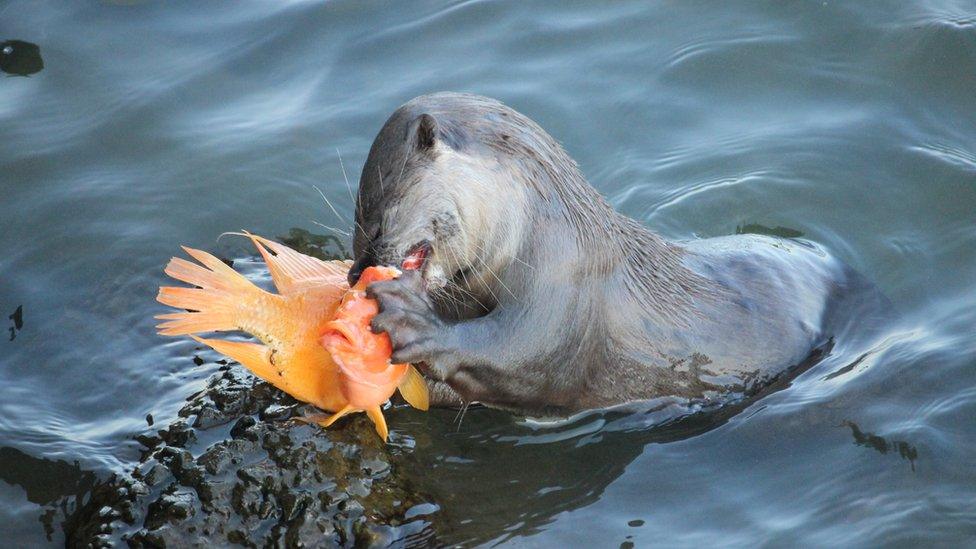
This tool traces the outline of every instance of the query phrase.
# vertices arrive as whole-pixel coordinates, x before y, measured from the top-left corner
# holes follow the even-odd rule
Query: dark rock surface
[[[293,417],[312,411],[265,383],[256,381],[236,367],[224,366],[203,391],[189,398],[176,420],[155,434],[137,437],[145,448],[134,470],[96,484],[89,498],[65,522],[67,544],[73,546],[127,545],[134,547],[187,546],[240,544],[246,546],[345,546],[428,545],[434,543],[433,528],[424,515],[437,507],[397,474],[397,459],[409,450],[395,439],[384,445],[363,413],[354,415],[337,429],[324,430],[295,421]]]

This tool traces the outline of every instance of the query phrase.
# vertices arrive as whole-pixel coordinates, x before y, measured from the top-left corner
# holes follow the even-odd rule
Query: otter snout
[[[388,240],[383,236],[377,235],[374,239],[366,243],[361,254],[356,257],[347,277],[350,286],[355,285],[364,270],[371,266],[391,266],[399,268],[404,257],[402,252],[398,252],[398,246]]]
[[[347,275],[347,280],[350,286],[353,286],[357,283],[363,272],[368,267],[377,265],[374,254],[369,250],[360,257],[355,260]]]

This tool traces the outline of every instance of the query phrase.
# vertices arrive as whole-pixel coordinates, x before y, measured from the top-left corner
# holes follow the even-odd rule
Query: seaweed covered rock
[[[367,546],[432,544],[433,528],[422,515],[434,506],[396,474],[395,460],[405,451],[395,440],[386,446],[376,435],[364,414],[351,417],[343,428],[328,431],[293,420],[306,408],[264,382],[256,382],[237,368],[224,366],[203,391],[191,397],[175,421],[155,434],[137,438],[145,448],[137,466],[128,475],[117,475],[93,488],[89,501],[69,517],[65,525],[68,544],[97,546],[125,543],[133,547],[238,544],[248,546]]]

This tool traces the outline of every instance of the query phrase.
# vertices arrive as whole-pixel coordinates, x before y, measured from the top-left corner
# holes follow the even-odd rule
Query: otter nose
[[[375,257],[369,250],[354,262],[347,275],[347,279],[350,286],[354,286],[358,281],[364,270],[369,267],[376,266]]]

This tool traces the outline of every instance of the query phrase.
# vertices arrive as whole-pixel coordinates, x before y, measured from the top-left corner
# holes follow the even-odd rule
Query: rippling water
[[[193,365],[190,341],[161,339],[153,333],[154,291],[164,281],[161,268],[182,242],[247,258],[244,244],[216,236],[239,227],[278,236],[294,226],[324,233],[317,223],[348,229],[321,201],[316,184],[347,220],[353,209],[341,168],[355,181],[375,133],[395,107],[418,94],[439,90],[469,91],[496,97],[535,119],[567,147],[592,183],[622,211],[675,239],[772,229],[816,241],[876,281],[902,313],[879,337],[842,333],[829,357],[785,388],[730,418],[648,429],[654,415],[592,414],[554,427],[490,410],[469,410],[458,427],[454,412],[400,413],[390,423],[408,441],[420,484],[435,500],[441,539],[448,542],[520,541],[529,544],[852,544],[971,543],[976,536],[976,143],[976,6],[970,0],[917,2],[615,3],[432,2],[100,3],[0,1],[0,38],[38,45],[42,66],[22,58],[0,81],[0,319],[10,323],[0,349],[0,529],[9,543],[64,539],[50,509],[135,460],[148,413],[164,424],[215,370],[216,364]]]

